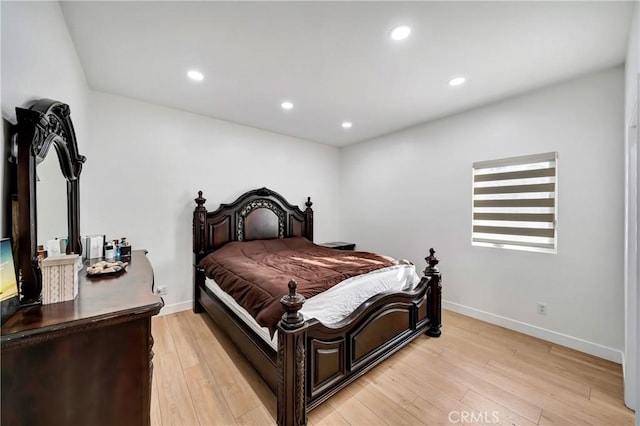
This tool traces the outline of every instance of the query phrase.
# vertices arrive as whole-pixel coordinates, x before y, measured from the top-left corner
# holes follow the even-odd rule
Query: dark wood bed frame
[[[202,192],[198,192],[193,219],[194,283],[194,312],[207,312],[228,334],[277,396],[277,424],[282,425],[306,425],[308,412],[423,333],[433,337],[440,336],[441,318],[441,278],[433,248],[427,258],[428,265],[420,282],[414,290],[382,293],[367,300],[346,318],[338,323],[325,325],[314,319],[304,321],[299,311],[305,299],[296,292],[296,283],[292,279],[289,284],[289,294],[280,300],[287,312],[278,324],[278,347],[277,352],[250,328],[212,292],[206,288],[204,271],[197,266],[204,257],[230,241],[243,241],[301,236],[313,241],[313,216],[312,203],[309,196],[304,211],[286,201],[281,195],[264,187],[245,193],[231,204],[223,204],[214,212],[207,212]]]

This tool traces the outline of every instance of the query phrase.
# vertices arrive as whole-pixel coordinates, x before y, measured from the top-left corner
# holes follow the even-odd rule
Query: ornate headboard
[[[198,191],[198,196],[195,200],[197,205],[194,211],[193,222],[193,250],[196,256],[196,263],[207,254],[219,248],[230,241],[248,241],[260,239],[271,239],[301,236],[313,241],[313,216],[312,203],[309,196],[304,211],[290,203],[278,193],[263,187],[245,193],[232,203],[220,205],[218,209],[209,213],[204,205],[206,201],[202,196],[202,191]]]

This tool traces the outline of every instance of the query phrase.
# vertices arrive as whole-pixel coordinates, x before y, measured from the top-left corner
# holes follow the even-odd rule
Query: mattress
[[[402,264],[384,268],[344,280],[330,289],[306,300],[300,312],[306,320],[314,318],[326,325],[337,323],[345,318],[359,306],[374,295],[390,291],[411,290],[419,283],[420,279],[413,265]],[[216,284],[213,279],[205,278],[205,285],[246,324],[267,343],[276,350],[277,346],[277,333],[271,338],[268,328],[260,326],[250,314]]]

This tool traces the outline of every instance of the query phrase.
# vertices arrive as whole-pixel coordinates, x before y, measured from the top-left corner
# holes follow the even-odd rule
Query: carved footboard
[[[292,280],[289,284],[289,294],[280,300],[287,312],[278,325],[277,382],[277,421],[280,426],[303,425],[307,424],[307,412],[362,375],[423,333],[435,337],[440,336],[441,316],[441,276],[437,267],[438,261],[431,248],[425,275],[416,288],[410,292],[382,294],[371,299],[343,321],[328,327],[315,320],[305,322],[299,312],[305,299],[296,292],[296,283]]]

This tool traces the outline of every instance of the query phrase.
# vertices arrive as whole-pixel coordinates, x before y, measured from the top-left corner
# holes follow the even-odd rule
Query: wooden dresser
[[[153,346],[151,331],[151,317],[159,312],[164,303],[161,298],[153,293],[153,270],[144,250],[133,251],[128,271],[112,277],[88,278],[84,270],[80,272],[79,293],[73,301],[52,304],[21,309],[1,327],[1,424],[6,425],[148,425],[150,421],[150,410]]]

